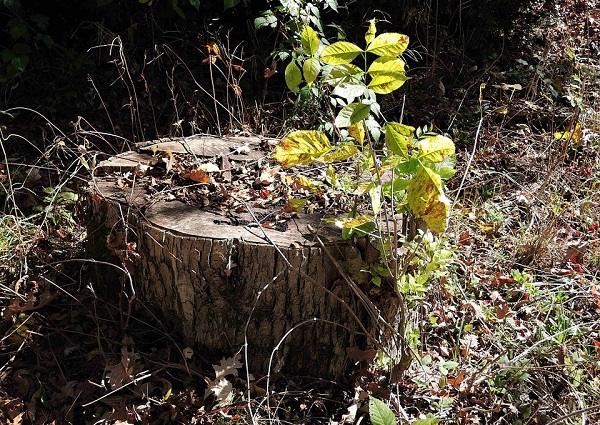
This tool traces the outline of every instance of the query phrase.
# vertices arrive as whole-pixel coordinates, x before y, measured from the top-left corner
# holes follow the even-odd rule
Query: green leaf
[[[179,6],[178,4],[178,0],[171,0],[171,6],[174,11],[178,14],[181,19],[186,20],[186,17],[183,11]]]
[[[200,4],[200,0],[189,0],[190,5],[194,7],[197,10],[195,11],[199,11]]]
[[[321,157],[332,149],[332,147],[327,137],[324,133],[312,130],[301,130],[292,132],[285,136],[280,143],[276,147],[273,156],[284,168],[288,168],[298,164],[306,165]]]
[[[344,64],[348,64],[354,60],[359,54],[365,52],[359,47],[353,43],[342,41],[338,41],[326,47],[321,54],[321,60],[326,63],[331,65]]]
[[[371,423],[374,425],[396,425],[396,419],[394,414],[390,408],[382,401],[371,396],[369,398],[369,412]]]
[[[370,23],[369,28],[365,35],[365,39],[368,46],[369,45],[375,37],[376,33],[376,19],[374,18],[369,21]]]
[[[408,150],[412,143],[415,129],[416,128],[399,123],[394,122],[390,122],[386,124],[385,135],[385,139],[386,145],[391,152],[404,158],[408,158]]]
[[[418,144],[418,148],[420,152],[419,159],[435,163],[444,161],[446,158],[455,154],[455,146],[452,140],[447,137],[440,135],[435,135],[437,136],[428,137],[421,139]]]
[[[337,147],[333,150],[325,154],[321,157],[316,159],[322,162],[327,163],[331,163],[343,161],[359,153],[359,151],[357,147],[353,145],[343,145]]]
[[[302,80],[302,73],[300,69],[293,60],[287,66],[285,70],[285,78],[286,84],[291,91],[295,93],[298,91],[300,84]]]
[[[431,168],[443,179],[448,179],[454,176],[457,171],[454,167],[455,167],[456,160],[455,156],[448,156],[441,162],[433,164]]]
[[[309,26],[305,26],[301,34],[301,43],[304,50],[308,55],[315,55],[318,50],[319,46],[319,39],[317,33]]]
[[[224,10],[235,7],[236,6],[239,4],[240,0],[224,0]]]
[[[265,27],[276,28],[277,24],[277,20],[276,16],[272,13],[273,12],[269,10],[262,13],[262,16],[258,17],[254,20],[254,25],[255,29],[259,29]]]
[[[306,60],[303,65],[303,70],[304,78],[309,86],[316,80],[321,69],[321,65],[318,59],[311,57]]]
[[[450,206],[450,202],[444,194],[442,189],[441,178],[435,173],[427,167],[421,166],[411,180],[407,188],[407,199],[409,207],[415,216],[423,219],[432,232],[437,233],[443,233],[446,229]]]
[[[328,84],[335,85],[345,82],[355,83],[361,81],[363,72],[359,67],[353,64],[347,63],[349,64],[339,64],[332,66],[325,78],[325,80]]]
[[[459,363],[455,361],[448,361],[443,364],[444,369],[451,370],[459,366]]]
[[[333,91],[333,94],[340,97],[344,99],[348,102],[352,101],[356,98],[363,95],[365,91],[366,87],[361,84],[349,84],[343,83],[336,86]]]
[[[336,12],[338,12],[338,4],[337,0],[325,0],[325,2],[329,8],[330,8]]]
[[[366,50],[368,53],[372,53],[379,56],[397,56],[403,53],[409,45],[409,37],[405,35],[397,33],[383,33],[372,40]]]
[[[18,70],[18,71],[23,72],[27,66],[29,62],[29,56],[25,55],[18,55],[11,60],[11,65]]]
[[[369,116],[370,110],[370,105],[361,103],[351,103],[343,108],[338,114],[335,120],[335,125],[339,128],[344,128],[363,120]]]

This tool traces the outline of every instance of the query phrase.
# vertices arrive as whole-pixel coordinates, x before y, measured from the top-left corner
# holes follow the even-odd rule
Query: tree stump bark
[[[148,201],[141,187],[119,187],[117,177],[106,175],[96,179],[95,192],[90,198],[88,234],[90,256],[124,264],[130,271],[138,297],[157,305],[166,317],[178,324],[187,343],[199,349],[201,354],[213,362],[237,352],[247,343],[249,372],[265,374],[278,371],[331,379],[344,379],[352,363],[346,350],[351,347],[364,348],[369,341],[366,333],[375,338],[390,338],[390,330],[382,331],[381,320],[375,317],[348,284],[335,264],[361,264],[361,252],[349,242],[341,240],[339,229],[322,221],[320,215],[303,214],[289,222],[285,232],[255,226],[251,212],[237,215],[236,222],[227,221],[220,213],[186,205],[177,201]],[[393,324],[399,313],[397,300],[386,296],[375,302],[382,318]],[[110,171],[112,166],[120,167],[116,158],[103,166]],[[145,160],[129,153],[128,162],[133,156],[137,162]]]

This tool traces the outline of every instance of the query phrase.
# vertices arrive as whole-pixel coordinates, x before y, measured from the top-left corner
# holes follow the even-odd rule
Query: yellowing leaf
[[[404,158],[408,158],[408,151],[409,147],[412,147],[412,142],[415,129],[414,127],[408,126],[400,123],[390,122],[386,124],[385,135],[385,139],[386,145],[391,152]]]
[[[289,133],[276,147],[273,156],[285,169],[300,164],[308,164],[319,158],[331,150],[332,147],[326,135],[320,131],[308,130],[302,130]]]
[[[371,222],[373,221],[373,217],[366,215],[361,215],[356,217],[343,219],[341,222],[343,228],[355,228]]]
[[[171,396],[172,392],[172,386],[171,382],[166,379],[162,378],[159,378],[163,385],[164,394],[161,401],[165,401]]]
[[[304,50],[308,55],[314,55],[318,51],[319,43],[319,39],[317,33],[309,26],[305,26],[301,34],[301,43]]]
[[[395,57],[385,56],[378,58],[372,62],[367,72],[371,77],[372,79],[369,84],[369,88],[379,94],[387,94],[401,87],[409,78],[405,74],[405,63],[400,59]]]
[[[379,94],[388,94],[396,90],[402,86],[410,78],[404,75],[377,75],[369,82],[368,87],[376,93]]]
[[[449,214],[450,202],[442,192],[441,178],[431,170],[425,167],[421,167],[411,180],[407,188],[407,197],[408,205],[415,216],[423,219],[432,232],[437,233],[442,233],[445,231]]]
[[[343,41],[339,41],[328,46],[322,51],[320,56],[322,61],[328,64],[334,65],[339,64],[348,64],[354,60],[360,53],[364,53],[362,49],[353,43]]]
[[[384,33],[374,38],[365,51],[375,54],[379,56],[397,56],[403,53],[409,45],[409,37],[405,35],[397,33]]]
[[[373,61],[366,72],[373,77],[381,75],[395,76],[400,77],[405,76],[405,64],[403,60],[395,57],[383,56],[385,57],[380,57]]]
[[[375,216],[378,215],[379,212],[381,208],[382,203],[381,202],[381,186],[377,185],[377,186],[372,187],[369,192],[369,194],[371,201],[371,207]]]
[[[303,71],[304,77],[306,81],[309,86],[316,80],[321,69],[321,65],[318,59],[311,57],[304,62],[303,67]]]
[[[581,138],[583,134],[581,123],[577,123],[573,131],[557,132],[554,133],[554,137],[558,139],[568,140],[572,140],[576,145],[581,145]]]
[[[286,84],[290,90],[295,93],[298,91],[300,84],[302,80],[302,74],[300,69],[293,60],[287,66],[285,70],[285,78]]]
[[[329,152],[322,156],[318,160],[325,163],[332,163],[342,161],[347,159],[359,153],[359,151],[357,147],[353,145],[342,145],[344,146],[339,146],[335,148],[335,150]]]
[[[303,210],[304,206],[307,202],[307,199],[301,199],[290,197],[288,200],[287,205],[283,208],[285,212],[300,212]]]
[[[302,189],[307,190],[312,192],[316,190],[317,188],[316,184],[309,178],[305,176],[301,175],[295,175],[290,185],[294,190],[298,190]]]
[[[335,120],[335,125],[339,128],[349,127],[351,125],[361,121],[369,116],[370,110],[370,105],[361,103],[351,103],[343,108],[338,114]]]
[[[370,44],[375,37],[376,33],[376,19],[372,18],[369,22],[370,22],[369,28],[365,35],[365,38],[367,45]]]
[[[444,161],[449,156],[454,155],[455,151],[455,146],[452,140],[447,137],[440,135],[435,135],[437,136],[428,137],[419,141],[418,148],[420,152],[419,159],[425,160],[436,163]]]
[[[355,140],[357,142],[362,146],[364,142],[365,136],[365,130],[364,125],[362,121],[360,121],[353,124],[348,127],[348,131],[351,137],[353,137]]]
[[[373,189],[375,187],[375,183],[372,181],[368,181],[360,183],[354,192],[354,194],[361,195],[366,193]]]

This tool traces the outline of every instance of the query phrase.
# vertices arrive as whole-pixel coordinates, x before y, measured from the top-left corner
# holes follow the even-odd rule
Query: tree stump
[[[222,213],[184,204],[178,201],[154,200],[145,196],[143,185],[123,186],[113,172],[139,168],[139,164],[156,164],[155,157],[138,153],[127,153],[100,164],[107,174],[96,178],[94,192],[90,198],[88,234],[90,256],[123,264],[130,271],[137,296],[159,307],[167,318],[175,321],[180,328],[186,343],[198,348],[203,356],[214,362],[238,352],[247,343],[247,365],[251,373],[267,374],[278,371],[330,379],[344,379],[352,362],[347,353],[347,348],[367,346],[369,338],[390,338],[390,330],[382,330],[381,318],[392,324],[399,313],[397,300],[387,295],[367,302],[382,315],[378,320],[368,308],[337,266],[351,268],[362,263],[361,251],[350,242],[341,240],[339,229],[323,221],[320,214],[302,214],[290,220],[282,231],[257,226],[252,209],[228,219]],[[192,141],[172,140],[141,146],[154,152],[164,149],[167,142],[170,152],[180,150],[208,156],[230,154],[233,148],[250,145],[253,149],[247,158],[265,155],[254,148],[259,141],[253,139],[220,140],[212,138],[197,138]]]

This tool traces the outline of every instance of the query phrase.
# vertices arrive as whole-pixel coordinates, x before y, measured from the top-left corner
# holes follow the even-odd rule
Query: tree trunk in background
[[[118,188],[115,178],[105,177],[96,180],[96,192],[89,202],[89,251],[92,258],[121,262],[131,271],[137,297],[157,305],[167,318],[176,322],[186,340],[181,342],[196,347],[202,356],[214,362],[238,352],[247,340],[249,372],[264,374],[281,370],[288,373],[344,380],[352,363],[345,351],[351,347],[364,347],[369,343],[363,329],[376,338],[382,337],[381,322],[371,316],[340,274],[333,261],[362,262],[359,250],[347,241],[341,241],[339,229],[324,223],[319,215],[304,215],[292,221],[285,232],[222,222],[223,216],[178,202],[159,201],[145,206],[142,189]],[[380,303],[383,317],[392,323],[399,313],[397,300],[386,295]],[[314,238],[308,226],[315,229],[325,243],[331,258]],[[241,222],[252,223],[252,216],[247,213]]]

